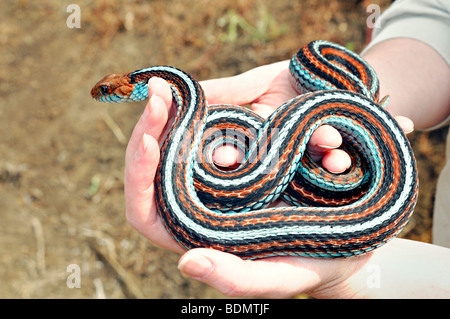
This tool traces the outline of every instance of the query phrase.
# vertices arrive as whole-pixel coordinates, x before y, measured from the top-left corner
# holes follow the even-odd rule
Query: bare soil
[[[366,1],[349,1],[311,0],[305,1],[207,0],[185,1],[179,0],[129,1],[125,0],[77,1],[81,11],[81,28],[67,28],[66,21],[70,14],[66,10],[71,1],[41,0],[2,1],[0,13],[0,155],[0,265],[0,298],[213,298],[224,297],[212,288],[182,276],[176,267],[179,256],[154,246],[129,226],[124,215],[123,172],[126,143],[146,103],[106,105],[94,102],[88,93],[97,80],[109,73],[119,73],[159,64],[174,65],[187,71],[199,80],[234,75],[257,66],[289,58],[302,44],[315,39],[324,39],[340,43],[359,51],[363,48],[366,37]],[[444,160],[444,130],[427,133],[416,132],[410,135],[419,164],[421,186],[419,204],[412,220],[401,236],[430,243],[431,233],[433,196],[437,177]],[[81,288],[69,288],[67,267],[73,264],[81,268]],[[389,1],[372,1],[385,7]]]

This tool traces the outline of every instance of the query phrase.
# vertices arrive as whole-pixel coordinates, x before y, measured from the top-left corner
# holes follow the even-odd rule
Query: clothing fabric
[[[427,44],[440,54],[450,67],[450,0],[396,0],[388,9],[383,12],[379,18],[379,28],[373,28],[372,40],[362,54],[376,44],[390,39],[399,38],[412,38]],[[446,163],[440,175],[438,180],[433,218],[433,243],[441,246],[450,247],[450,131],[447,137],[446,154]],[[449,125],[450,117],[449,117],[434,128]]]

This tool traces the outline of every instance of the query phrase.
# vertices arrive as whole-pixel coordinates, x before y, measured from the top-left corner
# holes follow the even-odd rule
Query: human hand
[[[325,289],[326,293],[339,282],[343,281],[359,269],[371,254],[343,260],[323,260],[295,257],[277,257],[256,261],[244,261],[233,255],[206,249],[195,249],[186,253],[180,261],[179,266],[182,271],[210,284],[226,294],[237,296],[287,297],[302,291],[318,294]],[[152,242],[164,248],[180,253],[186,252],[167,232],[156,210],[153,182],[159,159],[159,147],[171,123],[170,118],[175,115],[171,91],[167,83],[160,79],[150,79],[149,84],[149,101],[143,114],[135,127],[126,152],[125,183],[126,212],[129,223]],[[235,77],[202,82],[208,102],[212,104],[228,103],[237,105],[250,104],[251,108],[262,116],[267,116],[278,106],[297,95],[290,83],[290,76],[288,70],[288,62],[280,62],[251,70]],[[346,153],[336,149],[342,141],[340,134],[330,126],[321,126],[312,136],[308,146],[308,152],[317,160],[322,159],[322,165],[332,172],[339,173],[348,168],[351,160]],[[223,148],[214,154],[214,160],[223,166],[231,165],[237,161],[237,153],[232,149]],[[192,271],[204,270],[208,265],[212,267],[210,273],[197,276]],[[231,274],[232,268],[225,265],[234,265],[242,267],[242,271]],[[249,281],[245,274],[250,270],[255,276]],[[296,273],[296,281],[289,277]],[[264,281],[255,280],[260,276]],[[236,278],[236,273],[242,276]]]
[[[157,78],[152,78],[149,82],[149,94],[150,98],[143,114],[136,125],[129,142],[126,153],[125,172],[125,192],[127,219],[132,226],[153,242],[165,248],[178,252],[185,251],[178,244],[166,231],[156,211],[156,206],[154,200],[154,187],[153,182],[159,159],[159,147],[164,139],[175,114],[175,108],[172,104],[172,94],[167,82]],[[226,103],[238,105],[250,104],[254,111],[263,116],[267,116],[279,105],[297,95],[290,83],[290,76],[288,70],[288,62],[281,62],[252,70],[235,77],[202,82],[209,103]],[[319,128],[311,139],[309,152],[316,156],[320,156],[324,150],[331,152],[329,148],[340,146],[341,136],[331,127]],[[237,151],[232,148],[223,147],[214,153],[214,160],[223,166],[230,166],[237,161]],[[328,137],[327,143],[322,143],[321,135]],[[339,151],[336,157],[339,162]],[[342,152],[345,160],[346,154]],[[326,131],[332,132],[327,135]]]
[[[329,272],[325,271],[326,265],[336,264],[335,261],[326,262],[315,259],[288,257],[275,257],[257,261],[244,261],[233,255],[208,249],[195,249],[187,252],[167,232],[156,209],[154,194],[154,178],[159,159],[159,146],[168,117],[168,111],[171,106],[171,91],[161,79],[151,79],[149,83],[150,99],[142,116],[136,125],[126,151],[125,180],[126,217],[131,225],[152,242],[164,248],[180,253],[185,253],[179,263],[179,269],[190,276],[211,285],[226,295],[235,296],[249,296],[286,297],[302,291],[309,291],[317,287],[319,282],[330,281],[324,278],[317,272],[331,274],[331,278],[342,278],[344,274],[333,275],[333,271]],[[360,263],[355,258],[355,262],[347,263],[357,269]],[[339,269],[348,269],[345,261]]]

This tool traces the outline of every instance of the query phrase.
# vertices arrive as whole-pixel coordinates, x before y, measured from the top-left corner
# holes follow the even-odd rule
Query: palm
[[[297,91],[293,88],[290,82],[290,76],[288,70],[283,70],[276,76],[272,80],[267,91],[266,91],[254,101],[251,104],[251,108],[262,116],[267,117],[272,111],[283,103],[292,98],[298,95]]]
[[[298,95],[296,91],[292,86],[287,61],[281,62],[254,69],[250,71],[234,77],[202,82],[201,84],[204,89],[209,104],[221,104],[248,105],[261,116],[266,117],[276,108],[288,100]]]

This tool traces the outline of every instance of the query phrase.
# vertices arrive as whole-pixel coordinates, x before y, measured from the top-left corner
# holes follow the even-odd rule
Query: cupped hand
[[[276,257],[253,261],[244,261],[233,255],[209,249],[194,249],[188,252],[175,241],[166,230],[156,209],[153,183],[159,159],[159,148],[170,126],[171,119],[175,114],[171,91],[167,83],[160,79],[154,78],[149,81],[149,99],[144,112],[135,127],[127,147],[124,179],[127,221],[138,231],[155,244],[167,249],[184,254],[179,263],[180,270],[192,277],[212,285],[224,294],[236,296],[288,297],[300,292],[306,292],[318,296],[332,296],[334,291],[345,289],[345,284],[370,258],[371,254],[351,258],[335,260],[325,260],[295,257]],[[291,84],[287,60],[254,69],[234,77],[205,81],[201,83],[209,104],[219,104],[248,105],[261,116],[266,117],[277,107],[286,101],[298,95]],[[323,125],[315,131],[309,142],[308,151],[314,160],[320,161],[325,168],[334,173],[342,172],[350,166],[350,157],[343,151],[336,149],[343,142],[340,134],[332,127]],[[223,166],[233,165],[237,160],[237,151],[228,147],[217,151],[214,156],[214,160]],[[405,132],[409,132],[413,128],[411,120],[401,117],[396,117]]]

